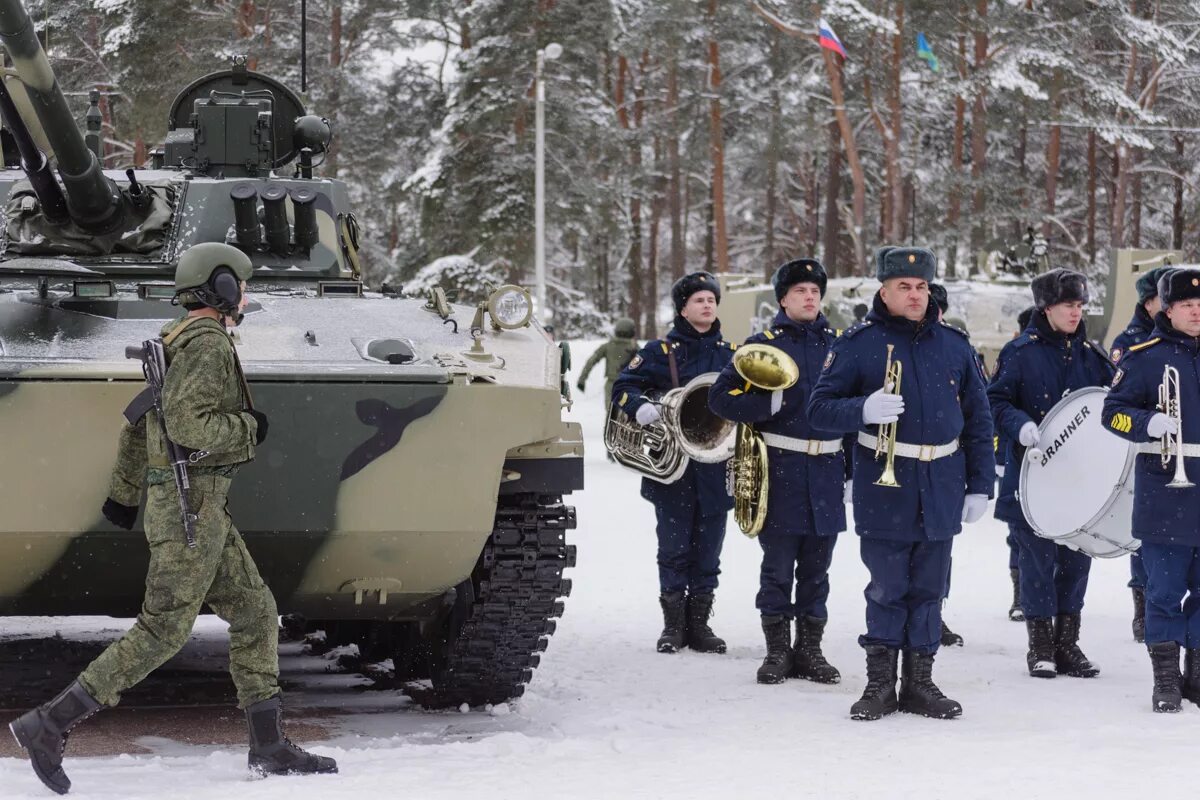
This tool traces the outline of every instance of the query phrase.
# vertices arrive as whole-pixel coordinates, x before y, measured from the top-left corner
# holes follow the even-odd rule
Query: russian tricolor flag
[[[818,41],[820,46],[835,52],[839,54],[843,59],[847,58],[843,45],[826,20],[821,17],[818,27]]]

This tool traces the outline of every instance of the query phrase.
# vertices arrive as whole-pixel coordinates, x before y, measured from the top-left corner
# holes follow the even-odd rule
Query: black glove
[[[269,426],[268,419],[264,413],[252,409],[247,411],[256,420],[257,424],[256,445],[260,445],[266,440]]]
[[[107,498],[102,507],[102,513],[105,518],[114,525],[126,530],[132,530],[138,511],[138,507],[120,504],[111,498]]]

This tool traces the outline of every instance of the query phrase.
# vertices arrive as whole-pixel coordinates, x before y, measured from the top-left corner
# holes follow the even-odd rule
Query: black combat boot
[[[1134,616],[1132,622],[1132,630],[1135,642],[1144,643],[1145,639],[1145,592],[1143,588],[1133,587],[1132,591],[1134,606]]]
[[[338,768],[334,759],[309,753],[295,746],[283,733],[281,725],[281,696],[277,695],[269,699],[253,704],[245,709],[249,732],[250,746],[248,764],[251,771],[264,775],[297,775],[338,773]]]
[[[950,719],[961,715],[962,707],[958,702],[946,697],[932,680],[933,654],[921,654],[911,650],[904,651],[899,707],[901,711],[937,719]]]
[[[851,719],[864,721],[877,720],[898,710],[898,701],[896,692],[897,666],[899,651],[882,646],[869,646],[865,648],[867,661],[867,684],[860,699],[851,706]]]
[[[1013,589],[1013,595],[1012,602],[1008,611],[1008,617],[1010,621],[1025,621],[1025,616],[1022,608],[1020,604],[1020,594],[1019,571],[1011,568],[1010,573]]]
[[[657,651],[661,653],[675,653],[683,648],[686,630],[685,610],[686,606],[685,594],[681,592],[668,592],[660,594],[660,604],[663,612],[664,622],[664,627],[657,643]]]
[[[1152,711],[1169,713],[1180,712],[1182,705],[1181,677],[1179,667],[1179,645],[1175,642],[1161,642],[1147,646],[1152,665],[1154,680],[1152,699]]]
[[[1027,662],[1029,673],[1032,677],[1045,678],[1054,678],[1057,674],[1057,670],[1055,655],[1055,642],[1054,623],[1052,619],[1047,617],[1026,618],[1029,647],[1027,654]]]
[[[763,615],[761,620],[767,648],[767,653],[762,664],[757,670],[757,682],[763,684],[777,684],[785,682],[791,671],[793,663],[793,654],[790,645],[790,620],[783,616],[769,616]]]
[[[963,637],[951,630],[943,619],[941,625],[940,644],[947,647],[951,646],[964,647],[964,642]]]
[[[1092,678],[1100,674],[1100,668],[1089,660],[1078,646],[1081,620],[1081,615],[1077,613],[1060,615],[1055,619],[1055,659],[1057,672],[1071,677]]]
[[[1194,704],[1200,705],[1200,648],[1186,648],[1184,659],[1184,669],[1182,689],[1182,696]]]
[[[840,672],[825,660],[821,646],[823,633],[827,620],[806,615],[796,619],[796,632],[793,667],[791,676],[805,679],[824,684],[834,684],[840,682]]]
[[[712,615],[714,596],[711,592],[703,594],[689,594],[687,598],[687,618],[686,641],[688,647],[699,652],[712,653],[726,653],[726,642],[715,634],[709,626],[707,621]]]
[[[75,681],[54,699],[14,720],[9,727],[19,745],[27,751],[35,773],[45,786],[57,794],[66,794],[72,784],[62,768],[62,760],[69,733],[75,726],[105,707],[93,698],[79,682]]]

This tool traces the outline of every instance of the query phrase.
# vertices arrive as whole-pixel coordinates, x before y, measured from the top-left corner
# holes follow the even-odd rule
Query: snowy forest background
[[[565,54],[547,65],[547,257],[551,307],[562,334],[599,333],[614,315],[629,314],[646,337],[661,329],[660,302],[677,276],[698,269],[767,275],[782,259],[816,254],[834,275],[860,274],[879,244],[913,241],[936,249],[948,279],[969,277],[977,268],[977,254],[1018,243],[1028,225],[1049,236],[1054,264],[1103,271],[1111,247],[1181,248],[1196,255],[1200,95],[1200,0],[516,0],[308,0],[308,108],[333,120],[339,137],[321,172],[350,183],[366,233],[364,257],[368,280],[416,289],[445,277],[469,297],[488,282],[533,280],[534,68],[538,48],[557,41]],[[109,167],[143,164],[164,136],[167,107],[179,88],[245,53],[252,67],[300,88],[300,0],[25,0],[42,33],[48,29],[50,59],[82,118],[89,86],[102,88]],[[817,19],[826,18],[848,50],[846,62],[816,44]],[[937,71],[917,54],[917,34],[923,32],[939,62]]]

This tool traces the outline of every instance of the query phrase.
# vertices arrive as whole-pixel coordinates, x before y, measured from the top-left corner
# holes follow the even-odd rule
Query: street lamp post
[[[562,53],[562,47],[556,43],[552,43],[538,50],[535,81],[536,113],[535,136],[535,268],[537,317],[545,325],[549,320],[546,296],[545,237],[545,167],[544,162],[545,146],[544,104],[545,96],[543,74],[545,61],[558,59]]]

